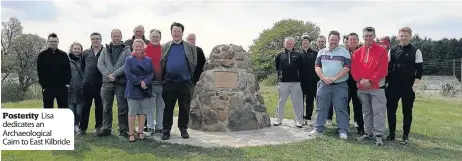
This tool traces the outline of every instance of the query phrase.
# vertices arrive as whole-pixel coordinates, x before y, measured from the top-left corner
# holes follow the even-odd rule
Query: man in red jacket
[[[161,133],[163,128],[163,113],[165,106],[162,96],[162,76],[163,74],[160,66],[160,62],[162,54],[162,48],[160,44],[161,38],[161,31],[153,28],[150,32],[150,43],[146,47],[146,56],[151,58],[155,73],[155,78],[152,82],[152,106],[154,107],[149,108],[147,118],[146,127],[144,130],[144,134],[149,136],[155,133]],[[155,116],[154,114],[155,111]]]
[[[356,139],[359,141],[369,138],[373,138],[375,135],[376,145],[383,145],[382,137],[385,131],[386,104],[385,87],[385,80],[388,70],[388,54],[384,48],[375,43],[375,29],[371,27],[367,27],[363,29],[363,37],[365,41],[364,46],[354,52],[352,56],[352,63],[351,74],[357,83],[359,97],[362,103],[362,109],[365,128],[365,134]]]

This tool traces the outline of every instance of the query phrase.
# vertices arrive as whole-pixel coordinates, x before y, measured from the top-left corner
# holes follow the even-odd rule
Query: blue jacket
[[[142,99],[152,97],[152,87],[151,83],[155,76],[154,69],[151,60],[152,59],[148,57],[142,58],[144,59],[139,59],[134,56],[130,56],[125,59],[125,64],[124,68],[125,74],[127,81],[125,93],[125,97],[129,99]],[[148,87],[147,89],[141,89],[141,81],[144,81]]]

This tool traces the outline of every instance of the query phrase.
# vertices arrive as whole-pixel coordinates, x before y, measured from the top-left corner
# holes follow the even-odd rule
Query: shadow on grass
[[[441,156],[445,156],[446,159],[455,160],[462,158],[462,149],[457,150],[457,148],[449,148],[449,146],[455,147],[454,145],[461,147],[461,142],[459,141],[442,138],[428,136],[421,134],[411,134],[411,143],[407,145],[400,144],[401,138],[399,137],[394,141],[389,142],[384,140],[384,146],[375,146],[375,140],[356,141],[356,138],[360,136],[355,132],[350,132],[348,138],[346,142],[360,146],[366,146],[374,150],[378,150],[387,151],[393,153],[414,153],[413,157],[414,156],[421,156],[427,158],[442,159]],[[338,138],[338,134],[335,133],[336,129],[332,128],[326,128],[325,136],[328,137]],[[454,144],[447,146],[441,146],[441,144]],[[424,142],[431,142],[431,144],[427,144]]]

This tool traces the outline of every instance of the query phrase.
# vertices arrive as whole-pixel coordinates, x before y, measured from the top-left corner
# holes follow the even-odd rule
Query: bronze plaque
[[[221,72],[216,71],[215,73],[214,71],[214,80],[216,88],[236,88],[237,86],[237,73],[235,72],[219,71]]]

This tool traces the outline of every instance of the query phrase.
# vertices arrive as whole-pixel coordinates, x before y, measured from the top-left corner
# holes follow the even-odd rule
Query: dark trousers
[[[317,85],[317,81],[313,80],[312,82],[304,83],[301,84],[301,86],[303,94],[303,98],[305,101],[305,112],[304,119],[309,120],[311,120],[314,107],[314,101],[316,97]]]
[[[63,86],[47,87],[49,88],[42,89],[43,101],[43,107],[46,108],[53,108],[54,104],[54,100],[56,97],[58,108],[68,108],[68,90],[66,86],[64,84]]]
[[[387,104],[387,110],[388,122],[390,133],[394,134],[396,129],[396,114],[398,106],[399,99],[401,99],[402,103],[403,125],[403,133],[404,135],[408,135],[410,131],[411,126],[413,117],[412,115],[412,111],[414,103],[415,98],[415,94],[412,88],[412,85],[411,85],[407,87],[395,86],[388,86],[386,90]]]
[[[117,111],[119,132],[129,131],[128,130],[128,103],[126,98],[125,97],[125,84],[109,83],[103,83],[101,90],[101,96],[103,104],[103,125],[102,129],[108,131],[112,131],[113,117],[113,111],[114,95],[115,95],[117,103]]]
[[[163,132],[170,132],[173,123],[174,109],[175,105],[178,99],[179,110],[178,123],[178,128],[186,130],[188,127],[190,107],[192,96],[192,92],[193,86],[192,82],[178,83],[170,83],[168,82],[163,85],[163,92],[162,94],[165,105],[163,119]]]
[[[94,114],[95,120],[95,128],[100,128],[102,127],[103,117],[103,107],[101,95],[101,86],[95,86],[85,85],[83,89],[84,97],[82,113],[80,125],[80,129],[84,131],[88,130],[87,129],[91,111],[91,106],[94,99],[95,108],[95,112]]]
[[[364,123],[363,118],[362,105],[360,100],[358,96],[358,92],[357,88],[352,87],[354,88],[349,88],[348,105],[349,116],[350,114],[350,105],[349,103],[352,102],[354,115],[354,121],[357,123],[359,132],[364,130]]]

